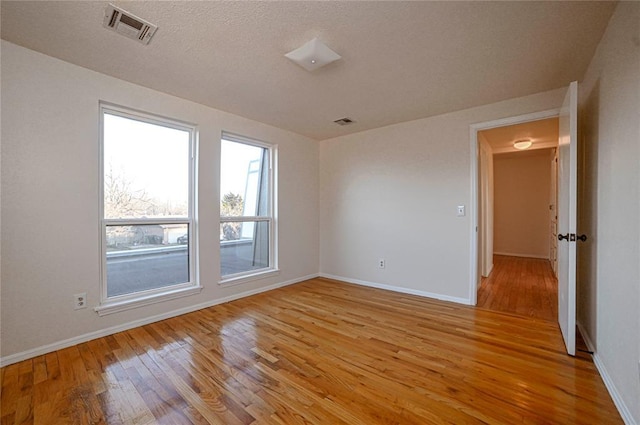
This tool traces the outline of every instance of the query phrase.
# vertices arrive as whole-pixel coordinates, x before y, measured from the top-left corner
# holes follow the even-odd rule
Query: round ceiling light
[[[529,148],[532,144],[531,140],[525,139],[527,140],[519,140],[515,142],[514,141],[513,147],[519,150],[524,150]]]

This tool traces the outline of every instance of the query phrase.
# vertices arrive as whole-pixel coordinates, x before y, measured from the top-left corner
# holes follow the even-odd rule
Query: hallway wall
[[[550,149],[537,150],[494,155],[494,254],[539,258],[549,258],[549,247],[550,225],[549,221],[550,183]]]

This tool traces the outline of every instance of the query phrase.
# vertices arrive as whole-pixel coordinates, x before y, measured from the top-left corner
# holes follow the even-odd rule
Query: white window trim
[[[196,176],[197,125],[140,111],[102,101],[99,104],[99,202],[100,256],[100,304],[93,309],[102,316],[174,299],[199,293],[203,290],[199,279],[197,242],[196,195]],[[109,219],[104,218],[104,117],[105,113],[146,123],[153,124],[189,132],[189,188],[188,217],[157,218]],[[189,282],[128,294],[112,297],[107,296],[107,261],[106,229],[107,225],[129,225],[172,224],[188,224],[189,243],[188,247],[189,263]]]
[[[277,206],[277,159],[278,145],[261,141],[236,134],[227,132],[222,132],[221,141],[223,140],[264,148],[268,150],[269,154],[269,164],[268,181],[269,185],[268,202],[269,216],[220,216],[219,223],[233,222],[265,221],[269,222],[269,266],[265,268],[261,269],[221,276],[218,282],[219,286],[232,286],[279,275],[280,271],[278,267]],[[220,244],[218,244],[219,254],[220,260]]]

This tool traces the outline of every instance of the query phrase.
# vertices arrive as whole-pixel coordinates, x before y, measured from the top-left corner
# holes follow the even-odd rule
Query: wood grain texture
[[[621,424],[621,420],[591,360],[566,356],[558,327],[550,322],[322,279],[316,279],[112,335],[2,368],[1,424],[341,424],[358,425],[391,424]]]
[[[550,264],[548,260],[542,259],[494,255],[494,267],[489,277],[482,278],[481,284],[478,290],[477,307],[506,312],[556,322],[558,314],[558,301],[557,282]]]

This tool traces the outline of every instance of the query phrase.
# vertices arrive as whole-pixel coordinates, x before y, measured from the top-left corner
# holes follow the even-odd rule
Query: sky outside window
[[[104,160],[105,192],[109,190],[107,182],[110,175],[128,193],[138,197],[144,197],[146,202],[154,204],[154,209],[144,216],[186,216],[188,212],[190,136],[188,131],[175,129],[105,113],[104,118]],[[105,211],[110,211],[107,193],[105,193]],[[107,213],[107,218],[118,218],[110,215],[126,215],[128,214]]]
[[[227,141],[223,139],[221,143],[221,156],[223,160],[221,162],[221,189],[220,194],[221,200],[224,195],[231,193],[241,195],[244,201],[250,161],[260,160],[264,148],[235,142]]]

